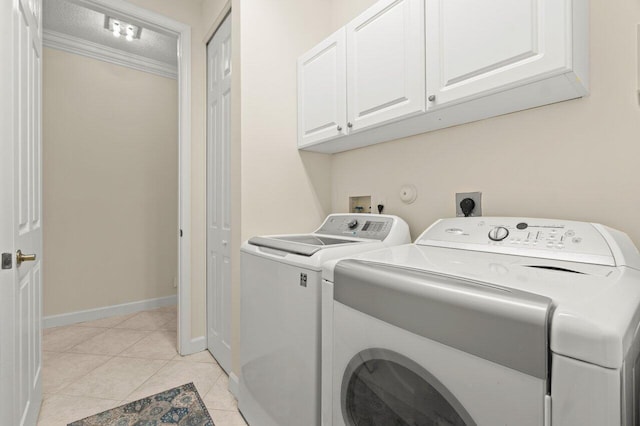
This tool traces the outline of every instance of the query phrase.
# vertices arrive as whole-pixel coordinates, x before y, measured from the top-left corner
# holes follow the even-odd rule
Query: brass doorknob
[[[23,254],[21,250],[16,251],[16,263],[19,267],[21,263],[27,261],[35,261],[36,259],[36,254]]]

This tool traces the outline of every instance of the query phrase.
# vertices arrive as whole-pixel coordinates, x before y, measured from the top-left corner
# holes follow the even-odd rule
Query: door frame
[[[191,27],[185,24],[144,8],[132,4],[123,0],[69,0],[74,3],[104,13],[116,13],[124,18],[130,18],[155,31],[172,36],[178,36],[178,97],[179,107],[178,168],[179,172],[178,215],[178,247],[178,313],[177,340],[178,352],[183,355],[190,354],[202,350],[200,339],[192,340],[191,335],[191,133]]]

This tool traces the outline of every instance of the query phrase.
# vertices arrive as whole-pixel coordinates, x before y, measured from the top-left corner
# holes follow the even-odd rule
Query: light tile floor
[[[60,426],[143,397],[150,395],[190,382],[194,383],[216,426],[246,426],[238,411],[236,400],[228,390],[228,377],[207,351],[183,357],[176,352],[176,308],[173,306],[122,316],[43,330],[43,401],[37,426]]]

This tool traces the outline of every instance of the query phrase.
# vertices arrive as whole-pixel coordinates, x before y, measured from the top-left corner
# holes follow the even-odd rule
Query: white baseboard
[[[229,382],[228,389],[231,394],[237,399],[238,399],[239,382],[239,378],[238,377],[235,373],[231,372],[229,376]]]
[[[177,304],[177,295],[164,297],[133,302],[68,313],[48,316],[43,318],[43,328],[48,328],[74,324],[87,321],[91,321],[114,316],[124,315],[141,311]]]
[[[203,351],[203,350],[207,349],[207,344],[205,335],[190,339],[188,346],[182,349],[181,355],[185,356]]]

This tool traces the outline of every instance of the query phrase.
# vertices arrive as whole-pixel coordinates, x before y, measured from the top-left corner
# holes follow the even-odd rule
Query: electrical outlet
[[[467,193],[456,193],[455,200],[456,198],[456,217],[464,217],[460,204],[464,199],[469,198],[474,201],[475,205],[470,215],[472,217],[477,217],[482,216],[481,198],[482,194],[481,192],[471,192]]]

